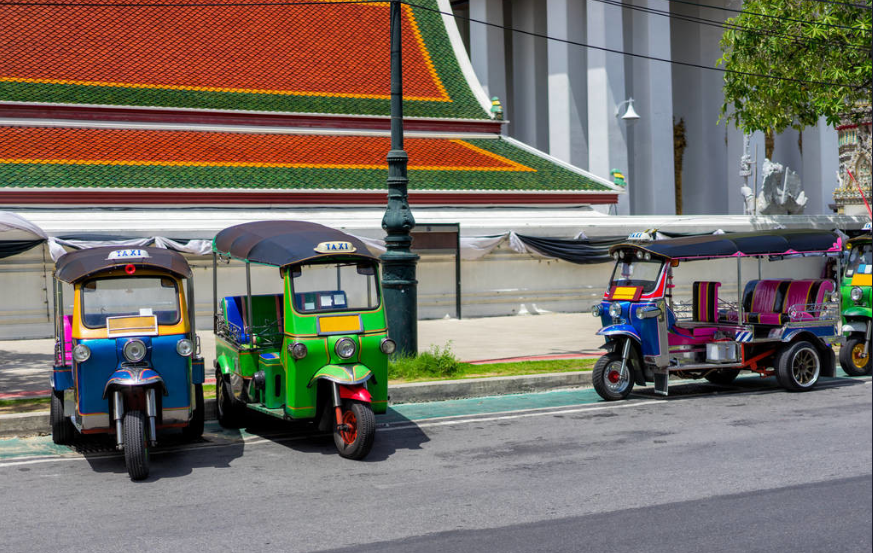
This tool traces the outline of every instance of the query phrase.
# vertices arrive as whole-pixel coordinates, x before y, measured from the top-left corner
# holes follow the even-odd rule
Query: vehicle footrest
[[[669,374],[665,372],[663,373],[656,372],[654,375],[654,379],[655,393],[659,395],[668,396],[668,390]]]

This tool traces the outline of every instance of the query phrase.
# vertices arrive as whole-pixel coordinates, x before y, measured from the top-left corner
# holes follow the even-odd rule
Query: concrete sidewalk
[[[428,320],[419,322],[419,351],[426,351],[433,347],[449,347],[460,360],[468,362],[534,357],[566,357],[596,353],[604,340],[595,334],[600,326],[600,320],[587,313],[561,314],[546,314],[483,318]],[[50,339],[0,341],[0,398],[41,396],[48,393],[54,340]],[[214,337],[212,333],[200,331],[201,352],[205,360],[209,379],[214,356]]]

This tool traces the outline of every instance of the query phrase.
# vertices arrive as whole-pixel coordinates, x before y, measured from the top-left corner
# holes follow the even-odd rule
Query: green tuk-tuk
[[[284,419],[313,420],[321,431],[331,430],[340,456],[360,460],[369,453],[375,438],[375,413],[384,413],[387,408],[387,360],[397,347],[388,335],[378,271],[378,260],[359,239],[318,224],[295,221],[262,221],[233,226],[218,233],[213,241],[214,289],[218,288],[217,268],[220,262],[241,261],[245,263],[246,285],[244,294],[220,297],[215,293],[213,302],[216,342],[216,389],[218,420],[225,427],[239,427],[245,408]],[[252,264],[278,267],[274,294],[252,294]]]
[[[870,374],[873,367],[870,361],[871,323],[871,279],[873,275],[873,244],[871,240],[870,227],[869,223],[864,227],[865,233],[848,240],[845,247],[848,251],[848,260],[841,281],[842,331],[844,341],[841,347],[839,358],[842,369],[851,376],[861,376]]]

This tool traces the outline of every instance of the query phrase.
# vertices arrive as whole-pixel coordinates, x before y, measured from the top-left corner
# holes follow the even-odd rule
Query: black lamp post
[[[417,332],[417,293],[416,264],[419,256],[410,251],[412,240],[409,232],[416,225],[408,203],[407,186],[407,167],[408,157],[403,145],[402,69],[401,44],[401,5],[399,0],[390,0],[391,93],[391,149],[387,156],[388,166],[388,198],[386,210],[382,222],[382,228],[388,233],[385,239],[387,251],[381,257],[383,268],[382,284],[390,337],[397,343],[398,352],[405,355],[416,355],[418,347]]]

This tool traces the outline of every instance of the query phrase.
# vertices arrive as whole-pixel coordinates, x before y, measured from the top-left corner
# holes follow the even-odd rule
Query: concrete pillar
[[[506,67],[507,60],[505,53],[503,29],[477,23],[471,21],[469,25],[470,43],[470,54],[473,67],[478,78],[489,98],[496,96],[505,104],[507,100]],[[470,19],[501,25],[505,25],[503,10],[503,0],[470,0]]]
[[[837,185],[837,179],[836,175],[839,168],[838,147],[838,132],[821,117],[816,127],[808,128],[803,131],[802,168],[803,166],[802,180],[804,189],[809,199],[804,214],[813,215],[825,215],[833,213],[828,205],[833,203],[833,192]]]
[[[585,48],[556,41],[549,41],[547,46],[548,58],[548,110],[550,154],[562,160],[583,168],[588,168],[587,118],[588,114],[585,74],[587,62]],[[550,37],[581,43],[585,43],[585,0],[547,0],[547,30]]]
[[[587,54],[588,130],[589,162],[588,169],[593,173],[604,178],[610,178],[610,170],[614,168],[624,172],[628,170],[627,142],[625,125],[615,114],[617,105],[627,99],[625,83],[624,58],[621,54],[609,53],[591,48]],[[622,11],[620,7],[592,0],[587,0],[587,43],[620,51],[624,49],[623,38]],[[617,213],[629,214],[629,205],[626,195],[621,195]],[[629,185],[633,186],[632,176]]]
[[[548,119],[546,115],[548,111],[548,75],[547,40],[520,33],[514,33],[512,39],[513,62],[512,79],[512,106],[509,134],[515,138],[545,152],[549,150]],[[543,35],[547,34],[546,9],[546,0],[513,0],[512,5],[512,20],[514,28]]]
[[[631,58],[626,61],[629,67],[627,87],[629,96],[634,98],[635,109],[640,115],[640,119],[633,123],[624,123],[633,126],[628,130],[631,137],[629,179],[630,210],[632,214],[675,214],[674,175],[672,68],[670,64],[637,58]],[[630,41],[630,51],[664,59],[671,59],[670,32],[669,19],[638,11],[626,11],[625,16],[625,32]],[[635,5],[658,10],[669,10],[669,3],[665,0],[636,0]]]

